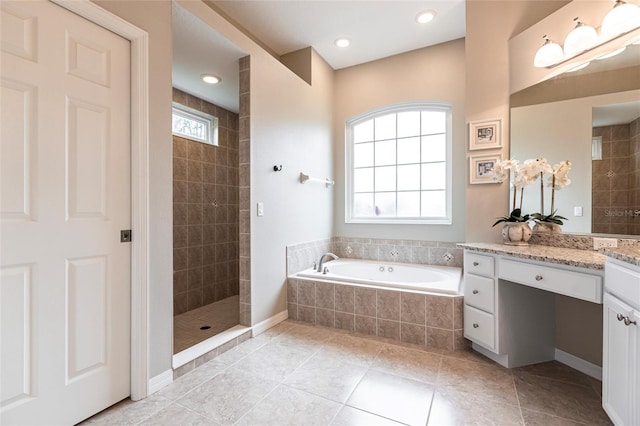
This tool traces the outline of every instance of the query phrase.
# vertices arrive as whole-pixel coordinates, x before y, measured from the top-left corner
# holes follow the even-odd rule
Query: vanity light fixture
[[[600,60],[610,58],[619,54],[626,50],[626,46],[624,46],[620,48],[610,52],[608,52],[597,57],[594,59]]]
[[[598,42],[598,36],[596,31],[593,27],[586,25],[580,21],[577,16],[573,21],[577,24],[572,31],[566,36],[564,43],[564,48],[565,58],[569,58],[574,56],[577,54],[594,47]]]
[[[219,84],[222,80],[221,78],[215,75],[211,74],[202,74],[201,77],[204,82],[208,84]]]
[[[640,26],[640,7],[634,4],[627,3],[622,0],[615,0],[615,4],[612,10],[607,13],[603,20],[600,31],[601,40],[606,41]]]
[[[558,44],[550,40],[547,35],[543,35],[544,43],[537,51],[534,60],[534,66],[540,68],[548,67],[562,61],[564,56],[562,47]]]
[[[420,24],[424,24],[430,22],[435,18],[436,14],[437,14],[435,10],[429,9],[430,10],[425,10],[418,13],[415,18],[416,22]]]
[[[345,38],[339,38],[335,40],[335,44],[337,47],[344,48],[349,46],[351,42],[350,41],[349,39]]]
[[[580,64],[566,71],[567,73],[572,72],[578,71],[583,69],[587,67],[590,63],[591,62],[587,62]]]

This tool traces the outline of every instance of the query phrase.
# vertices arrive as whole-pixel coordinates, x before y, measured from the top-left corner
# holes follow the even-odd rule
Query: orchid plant
[[[544,157],[536,159],[528,159],[521,164],[516,160],[510,159],[496,163],[490,172],[494,181],[502,182],[511,177],[510,181],[513,188],[513,195],[512,210],[509,216],[500,217],[493,225],[503,222],[527,222],[533,219],[537,222],[549,222],[561,225],[566,218],[556,214],[555,205],[555,192],[571,183],[568,174],[571,169],[571,164],[568,160],[557,164],[552,167]],[[522,206],[525,187],[534,183],[540,177],[540,188],[541,198],[540,213],[522,215]],[[549,215],[544,215],[544,175],[547,175],[547,186],[551,187],[551,210]],[[519,206],[515,203],[519,194]]]
[[[569,185],[572,181],[568,178],[568,174],[571,169],[571,162],[566,160],[557,164],[552,167],[547,164],[544,170],[540,175],[541,183],[541,209],[540,213],[535,213],[530,216],[537,222],[544,222],[562,225],[567,218],[556,214],[557,212],[555,208],[555,191],[563,188]],[[549,215],[544,215],[544,195],[543,176],[547,175],[547,186],[551,188],[551,206]]]
[[[490,172],[494,181],[502,182],[507,179],[513,174],[513,176],[510,180],[513,187],[513,197],[512,210],[509,216],[500,217],[492,226],[496,226],[498,223],[507,222],[527,222],[532,219],[529,214],[522,215],[522,208],[524,188],[532,183],[537,175],[533,178],[531,173],[528,169],[529,165],[527,163],[520,165],[518,161],[509,159],[496,163]],[[518,190],[520,190],[520,202],[518,208],[516,205]]]

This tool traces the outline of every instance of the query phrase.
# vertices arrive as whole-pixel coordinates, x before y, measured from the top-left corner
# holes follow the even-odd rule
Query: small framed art
[[[502,145],[502,119],[493,119],[490,120],[470,122],[469,146],[469,150],[476,150],[496,148],[500,148]]]
[[[501,154],[492,154],[490,155],[485,155],[471,156],[469,160],[470,168],[470,184],[500,183],[495,181],[494,181],[490,173],[491,169],[499,162],[503,159]]]

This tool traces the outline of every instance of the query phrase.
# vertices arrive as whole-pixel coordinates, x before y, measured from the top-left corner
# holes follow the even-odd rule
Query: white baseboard
[[[555,351],[555,360],[573,368],[598,380],[602,380],[602,367],[599,366],[577,357],[573,355],[556,348]]]
[[[173,370],[169,369],[158,375],[150,379],[148,385],[148,394],[150,395],[158,391],[173,382]]]
[[[259,323],[252,327],[252,337],[255,337],[260,334],[273,327],[281,322],[285,321],[288,317],[288,312],[289,311],[285,310]]]

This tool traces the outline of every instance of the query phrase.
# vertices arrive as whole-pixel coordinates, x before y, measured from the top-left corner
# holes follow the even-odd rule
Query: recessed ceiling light
[[[221,82],[221,78],[217,76],[210,74],[203,74],[201,77],[204,82],[210,84],[217,84]]]
[[[436,11],[432,10],[424,10],[426,11],[422,11],[416,15],[416,22],[420,23],[421,24],[427,23],[431,21],[435,18],[436,15]]]
[[[351,44],[350,40],[346,38],[339,38],[335,40],[335,45],[342,48],[347,47]]]

